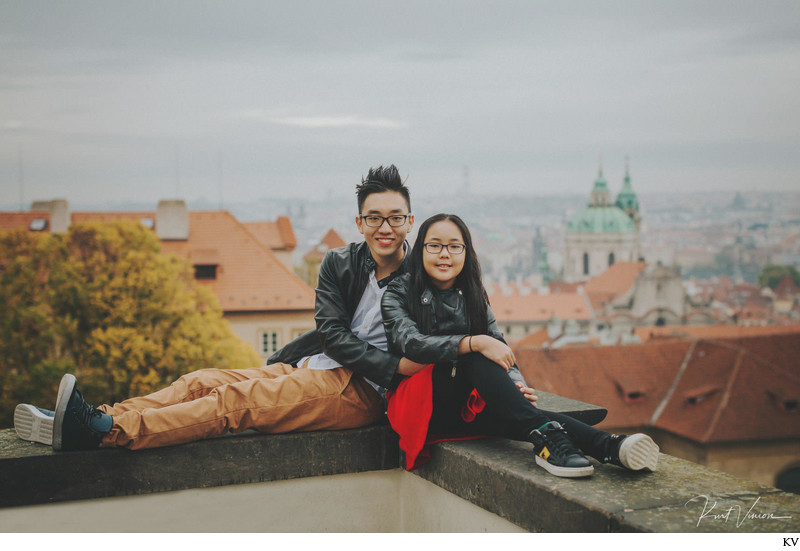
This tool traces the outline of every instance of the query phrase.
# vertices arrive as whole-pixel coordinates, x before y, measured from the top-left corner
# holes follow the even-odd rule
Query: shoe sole
[[[76,384],[76,378],[70,374],[65,374],[60,382],[55,409],[52,444],[54,450],[59,451],[63,449],[62,429],[67,406]]]
[[[576,478],[589,476],[593,474],[594,470],[592,465],[577,468],[573,467],[562,467],[551,464],[537,455],[536,454],[535,459],[537,464],[555,476],[569,478]]]
[[[652,472],[656,471],[659,453],[659,447],[648,435],[640,433],[629,436],[622,442],[619,453],[619,458],[622,465],[628,469],[636,471],[641,470],[648,470]]]
[[[53,418],[44,414],[35,407],[29,404],[18,404],[15,409],[14,416],[14,428],[19,438],[28,441],[51,445],[53,440]]]

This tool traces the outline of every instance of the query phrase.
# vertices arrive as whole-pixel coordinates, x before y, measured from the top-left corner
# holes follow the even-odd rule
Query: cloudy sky
[[[574,1],[241,1],[77,1],[0,0],[0,205],[26,205],[33,199],[64,197],[75,203],[181,197],[236,201],[265,197],[352,193],[353,185],[370,165],[396,163],[416,194],[457,192],[466,181],[472,193],[518,192],[544,194],[590,191],[600,159],[612,190],[619,188],[628,155],[635,190],[646,193],[662,190],[800,190],[800,1],[626,2]]]

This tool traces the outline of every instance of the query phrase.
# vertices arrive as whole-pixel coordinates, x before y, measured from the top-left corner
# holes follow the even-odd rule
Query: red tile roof
[[[549,288],[551,293],[576,293],[578,288],[584,284],[581,282],[569,283],[561,281],[554,281],[549,283]]]
[[[521,370],[530,386],[545,391],[599,405],[608,408],[608,415],[600,427],[624,428],[647,425],[655,408],[663,398],[676,374],[689,346],[686,342],[640,346],[614,346],[543,349],[515,347],[515,355]]]
[[[139,221],[143,219],[151,219],[153,222],[153,228],[155,228],[156,212],[73,212],[71,215],[71,223],[98,222],[110,222],[122,220],[132,220]]]
[[[165,252],[188,258],[195,263],[215,263],[219,265],[216,279],[200,282],[208,285],[218,298],[224,311],[253,311],[312,310],[314,306],[314,291],[287,267],[243,224],[226,211],[190,212],[190,235],[188,241],[163,241],[162,248]]]
[[[553,393],[604,406],[610,411],[600,428],[618,429],[653,426],[698,442],[800,438],[800,365],[795,357],[800,349],[800,330],[786,334],[739,338],[659,341],[636,345],[546,350],[534,348],[514,347],[520,368],[531,386]]]
[[[250,222],[243,223],[264,245],[273,250],[284,250],[291,251],[296,247],[297,242],[290,219],[285,216],[279,216],[276,221]]]
[[[797,403],[800,398],[800,371],[796,358],[796,351],[800,349],[800,333],[735,340],[697,341],[682,376],[676,378],[674,392],[661,411],[654,416],[652,425],[700,442],[718,442],[740,440],[756,440],[800,437],[800,410]]]
[[[197,280],[211,289],[217,297],[224,311],[281,311],[314,310],[314,291],[277,258],[265,241],[280,247],[294,246],[295,240],[290,221],[284,216],[274,222],[243,224],[227,211],[205,212],[189,212],[190,233],[188,241],[172,240],[162,241],[162,251],[189,259],[194,264],[214,264],[218,266],[216,280]],[[152,219],[155,225],[156,212],[72,212],[71,219],[74,224],[81,222]],[[0,217],[0,229],[27,227],[34,218],[49,218],[48,212],[23,212],[19,213],[3,213]],[[252,225],[259,235],[247,228]]]
[[[347,244],[332,227],[323,237],[318,245],[307,252],[304,256],[304,260],[311,260],[315,259],[321,261],[327,251],[333,249],[345,246]]]
[[[325,244],[329,249],[332,249],[342,247],[346,245],[346,243],[339,235],[335,230],[331,228],[322,239],[321,243]]]
[[[489,297],[492,310],[499,322],[530,321],[545,321],[553,317],[561,319],[590,320],[592,316],[590,307],[583,296],[575,293],[564,293],[545,295],[540,295],[533,292],[526,294],[515,293],[508,295],[501,293],[495,292]]]
[[[516,352],[516,348],[527,348],[540,347],[545,343],[550,343],[551,341],[547,328],[542,328],[537,331],[529,334],[516,342],[513,347]]]
[[[589,280],[584,286],[584,290],[589,297],[593,308],[597,310],[609,303],[615,298],[628,292],[633,286],[637,278],[648,266],[643,262],[616,262],[603,273]]]
[[[31,223],[37,219],[50,220],[50,213],[46,211],[31,211],[27,212],[4,212],[0,213],[0,230],[29,229]]]
[[[781,280],[776,287],[774,291],[776,296],[781,297],[788,296],[792,296],[800,294],[800,290],[789,275],[787,273]]]
[[[644,327],[638,327],[633,330],[643,343],[653,339],[680,338],[729,339],[795,333],[800,333],[800,324],[790,325],[748,326],[732,325],[696,326],[683,325],[679,326]]]

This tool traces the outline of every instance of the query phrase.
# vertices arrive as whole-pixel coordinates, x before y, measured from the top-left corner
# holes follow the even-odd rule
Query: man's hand
[[[535,389],[524,386],[521,382],[515,382],[516,385],[520,390],[526,399],[529,400],[532,405],[535,406],[538,398],[535,394]]]
[[[397,372],[402,375],[409,376],[413,375],[422,370],[429,364],[423,364],[411,361],[408,358],[402,357],[398,366]]]

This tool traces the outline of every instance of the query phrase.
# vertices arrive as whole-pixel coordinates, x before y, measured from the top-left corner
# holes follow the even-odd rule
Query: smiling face
[[[467,252],[466,250],[458,254],[451,254],[445,246],[438,254],[430,253],[426,250],[422,251],[423,266],[433,285],[440,289],[449,289],[454,285],[456,277],[462,272]],[[448,220],[441,220],[430,226],[424,239],[424,244],[433,243],[444,245],[453,243],[464,245],[464,240],[461,232],[456,224]]]
[[[399,266],[404,256],[402,246],[413,225],[413,216],[409,214],[408,204],[401,193],[393,191],[388,191],[377,193],[372,193],[365,198],[361,209],[360,216],[355,219],[359,231],[364,237],[375,261],[379,266],[391,269]],[[409,215],[404,223],[398,227],[391,227],[387,221],[383,221],[379,227],[371,227],[360,217],[370,215],[389,217],[395,215]]]

